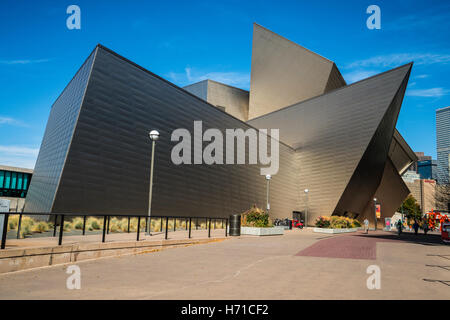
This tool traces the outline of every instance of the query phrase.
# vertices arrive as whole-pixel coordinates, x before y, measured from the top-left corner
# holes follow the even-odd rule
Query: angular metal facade
[[[87,85],[96,50],[94,50],[52,106],[43,139],[35,166],[31,184],[28,192],[25,207],[25,211],[32,212],[51,212],[56,192],[60,182],[61,176],[75,128]]]
[[[382,214],[389,215],[401,203],[408,191],[399,175],[415,160],[415,155],[395,128],[412,63],[347,86],[335,64],[255,24],[252,59],[251,92],[233,88],[207,80],[182,89],[100,45],[94,51],[53,106],[31,184],[25,211],[75,214],[125,214],[146,215],[148,209],[149,175],[151,144],[147,133],[152,129],[160,130],[161,137],[156,146],[152,213],[157,216],[225,217],[244,211],[254,204],[265,208],[266,198],[266,181],[260,173],[260,165],[243,164],[239,165],[173,164],[170,152],[176,143],[169,138],[175,129],[184,128],[193,134],[194,121],[202,120],[204,129],[216,128],[222,131],[235,128],[280,129],[280,147],[279,170],[272,178],[270,186],[271,218],[292,217],[292,211],[304,210],[308,206],[308,223],[312,224],[316,216],[333,214],[373,218],[373,196],[382,202]],[[234,107],[226,112],[217,107],[226,102]],[[218,152],[218,157],[231,152],[224,143],[224,149]],[[203,150],[208,143],[195,147],[193,153]],[[307,204],[304,189],[310,189]]]
[[[344,80],[333,62],[257,24],[254,24],[253,33],[249,111],[249,120],[290,105],[322,94],[346,85]]]
[[[404,66],[364,80],[331,92],[279,110],[249,121],[248,123],[258,128],[280,128],[280,140],[296,149],[298,165],[298,184],[299,190],[309,189],[308,205],[311,218],[321,215],[352,213],[362,215],[367,202],[371,200],[380,182],[395,129],[395,125],[412,64]],[[305,209],[305,197],[300,197],[300,208]]]
[[[161,137],[156,146],[154,188],[152,211],[154,215],[225,217],[232,213],[241,213],[254,204],[265,208],[266,196],[266,184],[264,176],[260,176],[260,165],[174,165],[171,160],[171,149],[177,143],[170,140],[171,132],[178,128],[185,128],[191,131],[195,120],[203,120],[203,130],[210,128],[236,128],[249,129],[249,125],[147,71],[103,47],[98,47],[84,98],[58,188],[46,191],[48,197],[55,199],[50,211],[71,214],[83,213],[96,214],[135,214],[146,215],[148,208],[148,188],[151,144],[148,135],[149,129],[159,129]],[[280,144],[280,170],[271,183],[272,195],[271,210],[281,216],[290,216],[292,211],[296,209],[296,187],[295,180],[291,173],[295,171],[292,148]],[[54,144],[58,138],[45,136],[43,144]],[[31,197],[25,210],[30,211],[36,208]],[[54,125],[52,116],[49,120],[49,126]]]

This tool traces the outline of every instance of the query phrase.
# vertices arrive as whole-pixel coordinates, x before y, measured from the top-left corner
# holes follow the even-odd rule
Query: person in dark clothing
[[[426,235],[429,229],[427,221],[426,220],[423,222],[423,226],[424,234]]]
[[[413,225],[413,228],[416,236],[418,234],[419,226],[418,221],[417,223],[416,219]]]
[[[402,232],[403,224],[401,220],[399,219],[396,224],[397,230],[398,231],[398,235],[400,236]]]

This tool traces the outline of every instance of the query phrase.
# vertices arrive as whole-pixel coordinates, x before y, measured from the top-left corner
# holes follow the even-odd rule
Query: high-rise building
[[[437,160],[438,182],[442,184],[449,183],[450,181],[449,177],[450,159],[450,106],[436,110],[436,125],[437,147]]]

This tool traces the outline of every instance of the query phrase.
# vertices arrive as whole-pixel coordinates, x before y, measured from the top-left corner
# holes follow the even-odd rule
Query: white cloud
[[[229,85],[241,88],[249,88],[250,82],[250,75],[247,73],[229,71],[231,72],[201,72],[190,67],[186,67],[184,73],[177,73],[171,72],[166,76],[173,81],[182,86],[194,83],[208,79],[223,83]]]
[[[345,66],[346,69],[360,68],[371,67],[396,67],[413,61],[415,65],[427,65],[439,63],[450,63],[450,55],[448,54],[419,53],[400,53],[396,54],[383,55],[377,56],[366,59],[356,61]]]
[[[438,87],[436,88],[424,89],[420,89],[408,90],[407,93],[408,96],[423,97],[441,97],[450,93],[450,90],[443,89],[443,88]]]
[[[344,78],[347,83],[350,84],[361,80],[372,76],[378,73],[378,71],[370,70],[356,70],[351,72],[350,72],[343,75]]]
[[[0,145],[0,164],[5,165],[19,167],[30,168],[34,168],[35,163],[39,152],[39,148],[32,148],[20,146],[8,146]]]
[[[6,124],[7,125],[25,126],[25,124],[21,121],[17,120],[13,118],[8,117],[0,116],[0,125]]]
[[[21,60],[0,60],[1,65],[2,64],[11,65],[22,65],[29,64],[42,63],[50,61],[50,59],[34,59],[36,60],[30,59],[23,59]]]
[[[416,79],[420,79],[427,78],[430,76],[427,74],[423,74],[415,76]]]

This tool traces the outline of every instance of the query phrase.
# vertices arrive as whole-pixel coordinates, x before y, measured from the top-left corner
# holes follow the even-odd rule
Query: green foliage
[[[241,215],[241,225],[243,226],[254,227],[272,227],[272,224],[269,219],[269,215],[263,210],[259,208],[257,208],[255,204],[252,208],[245,212]]]
[[[408,220],[413,222],[415,220],[419,221],[422,219],[422,215],[420,205],[418,204],[416,199],[411,195],[409,195],[404,201],[402,205],[398,210],[398,212],[401,212],[406,215],[406,216]]]
[[[361,223],[357,220],[346,217],[338,216],[333,216],[329,217],[325,216],[321,216],[316,219],[315,224],[316,227],[321,228],[341,229],[348,228],[354,228],[361,227]]]
[[[75,229],[80,230],[83,228],[83,219],[78,217],[73,219],[72,224]]]
[[[329,228],[330,226],[330,217],[323,216],[319,216],[316,220],[315,225],[316,227],[321,228]]]
[[[34,224],[33,225],[31,229],[32,232],[39,233],[45,232],[49,230],[50,229],[48,224],[46,222],[42,221],[41,221]]]
[[[101,224],[97,218],[96,218],[91,217],[87,219],[87,229],[90,231],[96,230],[100,230],[101,228]]]
[[[353,218],[352,224],[352,228],[357,228],[362,226],[362,225],[358,220],[354,219]]]
[[[64,222],[64,226],[63,230],[68,232],[69,230],[70,232],[73,227],[72,223],[70,221],[66,221]]]

